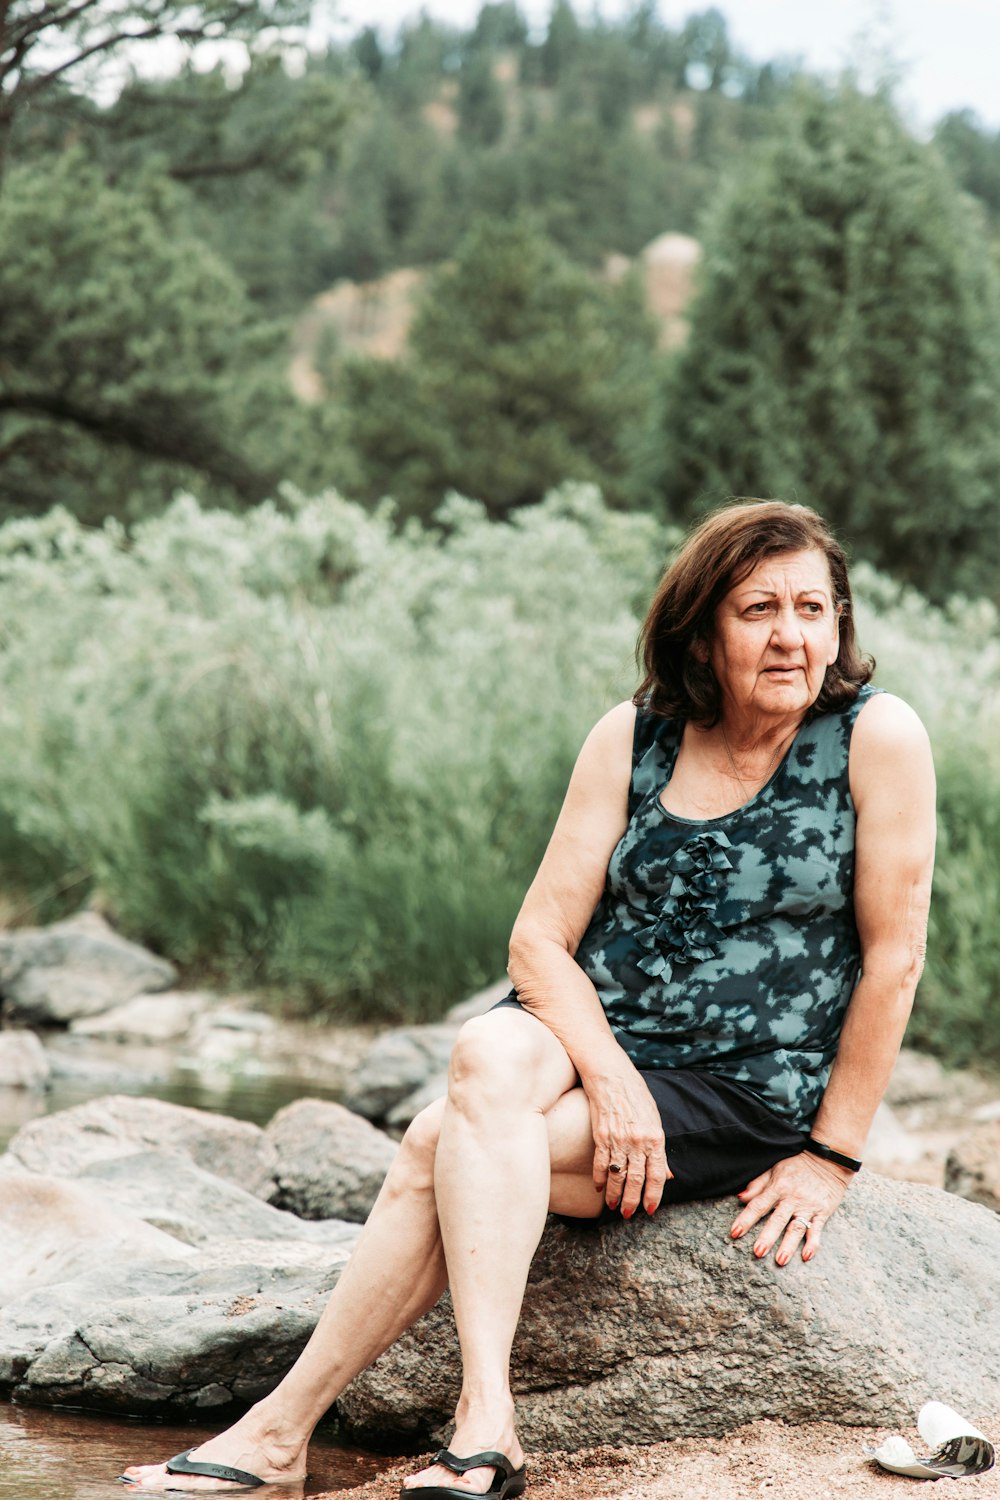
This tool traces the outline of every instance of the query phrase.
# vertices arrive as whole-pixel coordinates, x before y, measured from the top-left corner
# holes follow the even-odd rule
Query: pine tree
[[[346,389],[349,435],[363,478],[359,488],[371,498],[390,493],[408,513],[429,514],[451,487],[485,503],[493,516],[541,498],[549,489],[570,479],[594,481],[618,504],[631,501],[637,435],[651,414],[656,366],[655,336],[638,288],[630,280],[614,288],[602,284],[570,261],[525,218],[481,221],[465,236],[451,264],[435,275],[415,319],[405,360],[395,365],[359,360],[347,367]]]
[[[952,184],[934,150],[910,139],[888,103],[844,89],[831,96],[812,89],[790,108],[775,139],[723,194],[707,225],[701,288],[691,312],[691,337],[671,376],[666,400],[663,493],[673,513],[694,513],[734,493],[813,502],[842,531],[857,551],[939,597],[955,589],[993,592],[1000,553],[997,490],[1000,473],[1000,292],[980,220]]]

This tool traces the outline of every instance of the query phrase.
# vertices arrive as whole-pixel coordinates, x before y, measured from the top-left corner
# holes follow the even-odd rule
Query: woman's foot
[[[457,1421],[455,1432],[448,1444],[448,1450],[458,1458],[489,1451],[502,1453],[517,1470],[525,1463],[524,1451],[516,1437],[512,1412],[498,1421],[494,1415],[492,1421],[483,1415],[473,1419],[471,1415]],[[422,1487],[440,1486],[479,1495],[486,1494],[493,1486],[496,1470],[491,1467],[481,1467],[459,1474],[441,1464],[431,1466],[403,1479],[403,1490],[413,1492],[414,1500],[418,1500]]]
[[[189,1460],[225,1465],[254,1476],[264,1483],[289,1485],[305,1482],[307,1441],[281,1435],[252,1411],[223,1433],[199,1445],[188,1454]],[[123,1470],[122,1479],[142,1490],[177,1490],[225,1493],[246,1487],[223,1480],[205,1477],[167,1473],[166,1464],[133,1465]]]

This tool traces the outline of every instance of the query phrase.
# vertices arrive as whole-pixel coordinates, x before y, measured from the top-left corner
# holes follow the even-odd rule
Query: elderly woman
[[[579,1219],[654,1213],[661,1204],[736,1193],[741,1205],[730,1230],[733,1239],[755,1232],[754,1255],[810,1260],[859,1165],[867,1133],[893,1065],[922,966],[934,844],[934,775],[925,731],[906,704],[867,685],[873,668],[856,650],[845,556],[819,516],[802,506],[756,501],[729,506],[699,526],[664,576],[642,631],[645,677],[633,700],[611,710],[585,740],[552,839],[514,927],[510,949],[511,997],[462,1029],[452,1057],[448,1097],[413,1121],[350,1261],[305,1351],[279,1386],[226,1432],[162,1466],[128,1469],[123,1477],[146,1488],[218,1489],[303,1478],[310,1433],[347,1383],[450,1287],[464,1366],[452,1447],[404,1483],[403,1494],[438,1500],[476,1494],[519,1496],[527,1483],[509,1381],[510,1353],[530,1263],[549,1211]]]

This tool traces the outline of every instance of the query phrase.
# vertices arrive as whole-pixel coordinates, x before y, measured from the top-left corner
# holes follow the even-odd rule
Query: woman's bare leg
[[[550,1202],[552,1174],[546,1113],[576,1086],[576,1072],[560,1041],[535,1018],[513,1009],[502,1009],[465,1026],[452,1054],[448,1100],[436,1153],[435,1182],[437,1208],[462,1356],[463,1381],[450,1448],[461,1458],[487,1449],[504,1453],[517,1468],[524,1460],[515,1430],[513,1400],[509,1383],[510,1355],[530,1265],[543,1229]],[[418,1496],[420,1487],[438,1484],[483,1493],[493,1481],[493,1470],[483,1467],[458,1477],[442,1466],[431,1466],[404,1482]],[[588,1109],[576,1134],[584,1150],[590,1138]],[[600,1203],[592,1185],[590,1190],[595,1212]]]
[[[583,1217],[597,1214],[602,1203],[591,1182],[593,1150],[587,1103],[561,1045],[539,1022],[518,1012],[500,1011],[496,1017],[516,1018],[513,1046],[499,1045],[512,1028],[490,1024],[486,1038],[476,1036],[477,1023],[471,1023],[456,1054],[452,1092],[465,1114],[442,1173],[453,1202],[448,1218],[463,1222],[464,1201],[489,1240],[505,1245],[508,1227],[521,1213],[521,1197],[531,1197],[531,1222],[518,1228],[518,1253],[525,1270],[490,1291],[490,1309],[464,1316],[478,1389],[497,1388],[506,1419],[510,1404],[506,1368],[531,1256],[547,1209]],[[411,1125],[356,1247],[305,1350],[279,1385],[232,1427],[197,1448],[197,1458],[245,1469],[270,1482],[305,1474],[307,1446],[315,1426],[349,1381],[440,1297],[447,1280],[435,1188],[436,1161],[446,1108],[444,1101],[424,1111]],[[492,1077],[506,1074],[519,1101],[514,1113],[533,1117],[518,1124],[518,1155],[531,1184],[515,1183],[512,1196],[498,1201],[476,1177],[484,1135],[496,1142],[509,1125],[513,1106],[507,1090],[489,1088],[489,1097],[498,1096],[498,1112],[470,1101],[475,1075],[488,1057]],[[125,1475],[145,1488],[228,1489],[220,1480],[168,1477],[163,1465],[126,1468]],[[492,1478],[488,1470],[477,1470],[460,1479],[446,1470],[443,1482],[455,1487],[484,1490]],[[458,1414],[477,1412],[477,1420],[492,1421],[482,1401],[470,1406],[464,1391]],[[463,1308],[478,1294],[461,1274]],[[499,1445],[493,1439],[463,1450],[458,1429],[454,1441],[460,1453]],[[475,1236],[460,1231],[462,1264]],[[555,1096],[547,1112],[527,1098]],[[518,1166],[507,1151],[501,1178]],[[463,1140],[473,1148],[468,1165],[461,1161]],[[504,1451],[520,1462],[516,1439]]]
[[[408,1130],[356,1246],[304,1351],[278,1386],[229,1429],[198,1447],[197,1458],[242,1469],[268,1481],[286,1480],[306,1473],[306,1448],[317,1423],[353,1376],[373,1361],[394,1339],[438,1300],[447,1282],[434,1197],[434,1158],[444,1101],[425,1110]],[[170,1477],[162,1465],[128,1467],[124,1476],[148,1488],[229,1489],[233,1486],[209,1479]]]

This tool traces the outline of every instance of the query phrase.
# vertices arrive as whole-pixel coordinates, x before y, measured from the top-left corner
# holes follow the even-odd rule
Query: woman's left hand
[[[755,1256],[762,1259],[778,1243],[775,1260],[778,1265],[786,1265],[801,1243],[803,1260],[811,1260],[818,1250],[823,1227],[842,1200],[853,1174],[848,1170],[803,1152],[782,1160],[754,1179],[737,1195],[745,1205],[731,1228],[732,1239],[741,1238],[748,1230],[766,1218],[753,1247]]]

